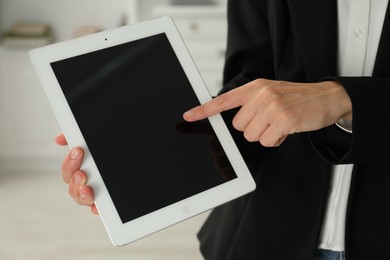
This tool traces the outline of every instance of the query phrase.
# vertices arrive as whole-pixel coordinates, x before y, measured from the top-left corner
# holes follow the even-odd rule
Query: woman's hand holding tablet
[[[62,166],[62,175],[63,179],[69,186],[69,193],[74,200],[79,204],[85,206],[90,206],[92,214],[98,214],[96,206],[94,203],[94,193],[92,187],[87,186],[88,178],[85,172],[80,169],[82,164],[84,152],[82,148],[78,147],[74,147],[68,154],[63,161]],[[56,144],[63,146],[68,145],[64,135],[61,133],[55,138]]]

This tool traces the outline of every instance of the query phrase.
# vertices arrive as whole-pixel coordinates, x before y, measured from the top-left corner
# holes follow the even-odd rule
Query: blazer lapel
[[[380,41],[378,48],[375,65],[374,68],[373,76],[377,77],[388,78],[390,77],[390,53],[389,49],[390,43],[390,4],[389,2],[387,9],[387,11],[384,22],[381,36]]]
[[[338,39],[337,0],[287,0],[291,13],[291,19],[293,28],[297,36],[300,54],[307,77],[308,82],[315,82],[326,76],[337,76],[337,51]]]

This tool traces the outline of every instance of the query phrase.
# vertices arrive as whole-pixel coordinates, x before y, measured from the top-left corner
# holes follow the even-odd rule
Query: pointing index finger
[[[183,114],[183,118],[187,121],[191,122],[201,120],[211,116],[227,110],[232,109],[236,107],[241,106],[242,94],[239,88],[233,90],[220,95],[204,104],[191,109]]]

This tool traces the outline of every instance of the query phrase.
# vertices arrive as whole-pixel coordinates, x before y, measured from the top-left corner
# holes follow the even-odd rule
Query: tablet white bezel
[[[95,201],[104,224],[113,244],[117,246],[124,245],[222,204],[245,194],[255,189],[255,183],[234,142],[222,118],[219,114],[209,118],[210,122],[214,129],[236,173],[237,178],[216,187],[175,203],[129,222],[123,224],[119,216],[95,164],[81,132],[52,69],[50,64],[54,62],[117,45],[162,33],[166,34],[200,102],[204,103],[210,100],[211,96],[172,20],[168,17],[163,17],[131,26],[126,26],[71,40],[35,49],[30,51],[30,58],[32,62],[55,114],[68,141],[70,147],[81,146],[85,151],[85,157],[82,167],[87,173],[89,178],[89,183],[95,190]]]

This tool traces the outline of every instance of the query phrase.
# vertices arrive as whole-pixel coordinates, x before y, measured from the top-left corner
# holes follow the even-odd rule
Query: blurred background
[[[62,159],[69,150],[65,147],[59,147],[54,144],[54,137],[61,131],[48,103],[28,57],[28,50],[40,46],[77,37],[88,34],[165,15],[172,16],[211,93],[215,96],[222,84],[222,73],[226,41],[226,0],[66,0],[0,0],[0,203],[0,260],[39,259],[92,259],[96,260],[105,259],[185,259],[189,260],[201,259],[196,238],[196,234],[208,214],[203,214],[122,248],[114,248],[108,238],[99,217],[93,216],[87,208],[79,207],[68,197],[66,185],[62,181],[60,170]]]

